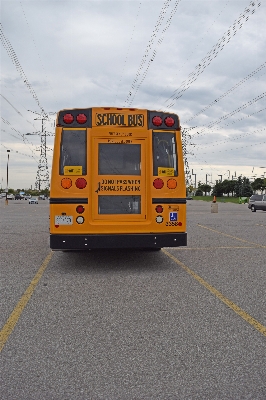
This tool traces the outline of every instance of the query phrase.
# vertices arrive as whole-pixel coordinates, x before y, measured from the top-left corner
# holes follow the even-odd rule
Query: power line
[[[255,98],[249,101],[243,105],[239,107],[235,110],[221,117],[217,120],[211,123],[204,128],[199,132],[196,133],[199,135],[201,135],[207,128],[211,128],[216,125],[221,123],[223,120],[227,119],[233,115],[237,113],[243,109],[246,108],[251,105],[260,100],[266,96],[266,91]]]
[[[121,75],[119,79],[118,86],[116,92],[114,103],[116,102],[118,91],[120,89],[120,85],[122,81],[124,74],[125,68],[128,60],[128,56],[132,41],[133,37],[135,32],[136,24],[138,20],[139,15],[142,3],[141,1],[140,1],[135,20],[135,24],[133,28],[127,51],[125,58],[125,59]]]
[[[33,150],[28,146],[30,145],[34,146],[33,143],[29,142],[29,141],[22,133],[11,126],[10,122],[5,119],[2,117],[1,116],[2,121],[7,125],[9,126],[11,130],[12,130],[20,135],[20,137],[16,136],[9,132],[7,132],[3,129],[0,129],[4,132],[7,133],[13,137],[17,139],[22,140],[23,142],[29,149],[33,155],[33,157],[37,163],[37,159],[35,159],[36,154],[34,154]]]
[[[15,66],[23,81],[41,110],[44,116],[46,114],[44,110],[44,109],[41,105],[39,100],[26,75],[22,68],[17,56],[10,42],[6,37],[4,34],[2,25],[0,22],[0,38],[4,47],[6,50],[8,55]]]
[[[146,63],[152,59],[152,57],[150,54],[152,51],[152,47],[155,40],[159,32],[161,26],[164,20],[166,12],[169,6],[170,6],[171,0],[165,0],[162,7],[155,25],[154,29],[147,45],[139,66],[134,79],[131,85],[131,88],[129,92],[125,101],[126,106],[127,105],[131,105],[132,103],[131,96],[135,98],[135,93],[138,88],[138,82],[140,78],[141,74],[142,71]]]
[[[256,0],[252,0],[249,5],[244,10],[240,15],[237,20],[234,21],[233,25],[228,28],[228,29],[218,41],[196,67],[194,71],[189,74],[187,80],[183,81],[179,87],[179,88],[174,91],[174,93],[164,102],[167,103],[166,108],[171,108],[179,98],[183,96],[184,92],[188,90],[192,83],[196,81],[199,75],[203,73],[205,69],[212,61],[217,56],[236,34],[238,30],[240,30],[245,22],[247,22],[250,16],[255,13],[257,7],[258,7],[262,4]]]
[[[206,111],[208,109],[215,105],[222,99],[231,93],[235,90],[240,86],[246,82],[252,77],[266,67],[266,62],[262,63],[257,69],[252,72],[223,94],[220,96],[207,106],[205,107],[196,114],[184,122],[184,123],[188,123],[189,122],[199,115]]]
[[[43,64],[39,53],[38,50],[38,48],[35,41],[34,37],[30,28],[30,26],[27,19],[25,11],[22,5],[22,4],[21,0],[20,3],[25,20],[28,27],[29,32],[35,48],[38,58],[43,70],[45,77],[49,83],[49,78],[48,78]],[[50,84],[50,89],[52,93],[55,100],[56,100],[53,90],[51,85]]]
[[[222,14],[224,10],[227,6],[228,5],[228,1],[225,1],[223,7],[221,11],[220,10],[217,17],[212,23],[206,30],[201,38],[197,43],[195,47],[188,55],[186,59],[176,72],[175,77],[172,79],[176,79],[177,74],[178,76],[179,71],[181,71],[189,60],[191,59],[191,57],[195,52],[204,39],[204,37],[210,30],[215,23],[217,18]],[[158,99],[157,100],[162,96],[160,95]],[[170,87],[168,86],[165,89]]]
[[[142,77],[140,81],[136,86],[136,88],[134,84],[134,89],[135,93],[133,95],[131,94],[129,105],[130,106],[131,106],[140,87],[144,81],[148,73],[148,71],[151,65],[154,61],[157,54],[157,50],[158,48],[162,43],[164,39],[164,35],[165,33],[169,28],[171,24],[173,18],[177,10],[177,8],[181,0],[177,0],[171,13],[169,18],[167,19],[165,28],[162,31],[161,37],[160,38],[157,42],[157,43],[156,47],[154,47],[151,58],[148,61],[147,66],[145,70],[142,74]]]

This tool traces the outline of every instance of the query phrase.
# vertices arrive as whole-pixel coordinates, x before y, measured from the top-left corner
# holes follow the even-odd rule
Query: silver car
[[[266,194],[264,195],[263,195],[261,200],[255,200],[253,204],[251,206],[251,208],[250,206],[252,212],[256,212],[257,210],[261,210],[266,211]]]
[[[250,210],[252,205],[252,203],[253,205],[255,201],[259,201],[262,200],[263,195],[255,194],[253,195],[249,198],[248,207]]]
[[[36,198],[30,198],[29,200],[29,204],[38,204],[38,199]]]

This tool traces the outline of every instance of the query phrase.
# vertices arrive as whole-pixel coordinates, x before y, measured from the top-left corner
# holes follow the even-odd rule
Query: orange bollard
[[[214,196],[213,199],[213,203],[216,203],[216,196]]]

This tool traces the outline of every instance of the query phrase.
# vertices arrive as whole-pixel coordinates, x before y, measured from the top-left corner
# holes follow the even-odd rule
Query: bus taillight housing
[[[63,117],[63,121],[67,124],[71,124],[74,120],[74,116],[70,113],[65,114]]]

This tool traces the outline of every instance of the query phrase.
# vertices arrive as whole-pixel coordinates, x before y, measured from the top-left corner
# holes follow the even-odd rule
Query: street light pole
[[[192,175],[194,175],[195,177],[195,190],[196,192],[196,174],[193,173],[193,168],[192,171]]]
[[[10,150],[7,150],[7,157],[8,155],[7,160],[7,181],[6,196],[6,205],[8,205],[8,201],[7,197],[8,191],[8,170],[9,160],[9,156]]]

